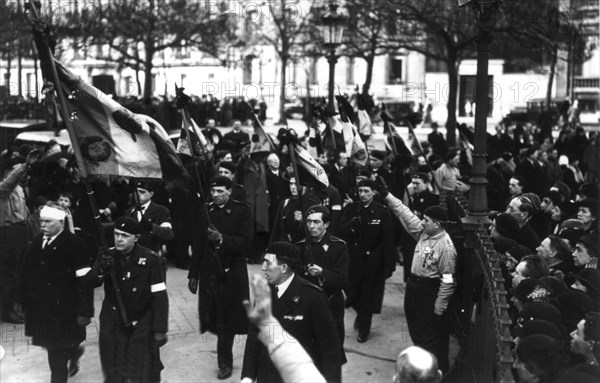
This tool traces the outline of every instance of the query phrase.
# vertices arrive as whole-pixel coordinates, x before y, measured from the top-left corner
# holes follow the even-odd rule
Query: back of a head
[[[427,351],[417,346],[411,346],[400,353],[397,359],[396,366],[396,383],[438,383],[441,379],[442,375],[438,368],[438,364],[434,355]]]

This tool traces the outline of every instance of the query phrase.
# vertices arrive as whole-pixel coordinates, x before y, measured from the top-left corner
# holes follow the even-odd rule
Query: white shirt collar
[[[49,237],[44,236],[43,239],[45,239],[47,238],[48,240],[46,244],[46,246],[48,245],[56,239],[56,237],[60,235],[64,230],[65,229],[63,229],[58,232],[58,233],[53,236]]]
[[[144,211],[145,213],[145,211],[148,207],[151,202],[151,200],[148,201],[148,202],[142,205],[141,206],[142,211]]]
[[[277,284],[278,290],[278,298],[282,298],[281,297],[285,292],[291,283],[295,275],[296,274],[291,274],[293,275],[284,282],[278,285]]]

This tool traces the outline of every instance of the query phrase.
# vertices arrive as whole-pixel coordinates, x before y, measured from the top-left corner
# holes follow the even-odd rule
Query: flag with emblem
[[[191,117],[186,109],[182,108],[180,111],[182,122],[180,137],[178,141],[177,152],[188,156],[195,157],[199,155],[208,153],[208,142],[195,121]]]
[[[321,165],[302,147],[296,144],[294,150],[296,157],[298,172],[298,183],[302,185],[311,186],[320,186],[329,187],[329,181],[325,171]]]

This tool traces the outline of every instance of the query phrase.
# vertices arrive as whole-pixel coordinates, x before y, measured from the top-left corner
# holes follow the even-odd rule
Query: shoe
[[[218,373],[217,377],[219,380],[223,380],[228,378],[231,377],[232,373],[232,368],[228,367],[222,367],[224,368],[220,368]]]
[[[80,359],[84,352],[84,348],[80,346],[74,350],[69,361],[69,377],[73,377],[74,376],[79,372],[80,368]]]
[[[363,334],[359,334],[357,338],[357,342],[360,343],[364,343],[368,341],[368,335]]]

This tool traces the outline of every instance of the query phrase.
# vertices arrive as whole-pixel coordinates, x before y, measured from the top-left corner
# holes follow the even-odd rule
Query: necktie
[[[275,297],[278,298],[279,298],[279,291],[278,286],[274,286],[273,289],[275,293]]]
[[[43,240],[42,249],[46,249],[45,248],[48,243],[49,239],[49,237],[44,237]]]

